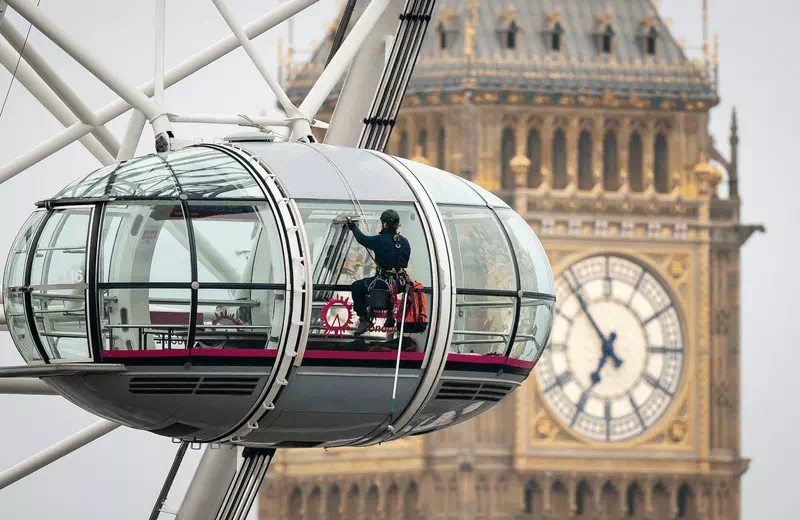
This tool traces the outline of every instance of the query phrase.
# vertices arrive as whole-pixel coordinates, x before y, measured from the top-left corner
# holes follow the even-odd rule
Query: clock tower
[[[737,115],[732,114],[729,147],[724,153],[708,132],[709,117],[717,102],[718,59],[706,50],[703,61],[689,60],[649,0],[566,0],[527,2],[507,0],[440,0],[387,151],[460,174],[505,198],[541,237],[556,276],[556,314],[548,348],[528,382],[502,403],[476,419],[444,431],[365,450],[332,450],[328,453],[290,451],[281,455],[261,494],[260,518],[566,519],[739,520],[740,480],[749,462],[740,455],[739,251],[757,227],[740,223]],[[327,58],[333,29],[309,62],[290,71],[289,95],[301,98]]]

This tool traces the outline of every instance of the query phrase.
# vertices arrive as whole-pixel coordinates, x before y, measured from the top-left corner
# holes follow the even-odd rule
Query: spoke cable
[[[32,29],[32,24],[30,24],[28,29],[26,35],[20,54],[12,75],[11,81],[8,88],[4,98],[2,106],[0,106],[0,119],[4,112],[15,78],[24,53],[25,48]],[[42,0],[37,0],[37,8],[38,8]]]

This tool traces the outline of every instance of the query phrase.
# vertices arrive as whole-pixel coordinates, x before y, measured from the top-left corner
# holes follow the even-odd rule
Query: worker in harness
[[[347,226],[352,232],[357,242],[366,248],[374,252],[377,269],[376,275],[354,282],[351,286],[351,290],[354,309],[359,318],[359,324],[355,335],[359,336],[365,333],[370,326],[367,310],[367,296],[376,279],[392,279],[399,280],[405,277],[405,271],[409,262],[411,251],[410,243],[406,238],[399,234],[400,218],[399,214],[393,209],[388,209],[382,213],[380,219],[382,228],[378,235],[367,236],[362,233],[355,222],[348,220]]]

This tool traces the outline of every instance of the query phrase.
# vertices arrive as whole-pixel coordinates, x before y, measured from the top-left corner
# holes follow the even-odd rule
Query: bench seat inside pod
[[[47,380],[67,398],[98,415],[159,434],[200,441],[218,440],[253,446],[299,447],[365,445],[443,428],[481,413],[501,400],[527,377],[546,343],[552,320],[553,278],[541,245],[525,222],[496,197],[451,174],[375,152],[327,146],[239,139],[222,145],[204,145],[138,159],[101,169],[59,193],[29,220],[14,245],[6,272],[5,293],[12,337],[29,364],[83,363],[122,366],[125,372],[56,377]],[[412,246],[408,275],[423,286],[429,316],[426,330],[402,337],[378,312],[369,331],[358,338],[350,284],[375,273],[375,261],[343,225],[343,217],[359,217],[359,228],[368,235],[379,232],[379,215],[389,207],[400,213],[402,233]]]

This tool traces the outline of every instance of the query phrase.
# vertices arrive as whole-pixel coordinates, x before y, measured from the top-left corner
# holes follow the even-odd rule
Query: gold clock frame
[[[531,378],[518,393],[516,413],[520,430],[516,444],[517,466],[542,469],[551,465],[554,469],[589,467],[591,463],[566,457],[566,452],[578,448],[597,459],[645,459],[632,464],[644,470],[647,466],[646,459],[657,457],[661,453],[669,453],[674,465],[681,466],[682,453],[687,460],[685,471],[696,470],[696,462],[689,463],[690,455],[696,452],[703,458],[704,435],[708,433],[707,414],[702,413],[704,395],[708,395],[709,385],[707,353],[710,336],[708,326],[702,326],[704,308],[708,305],[709,291],[708,256],[702,253],[704,246],[697,244],[668,244],[611,242],[600,247],[581,247],[567,239],[554,239],[544,243],[556,278],[570,265],[593,256],[612,255],[627,258],[654,274],[675,303],[682,329],[684,345],[683,369],[677,393],[665,412],[647,431],[628,440],[615,442],[596,441],[585,437],[569,428],[550,407],[542,394],[539,383]],[[629,464],[623,465],[630,470],[637,469]]]

